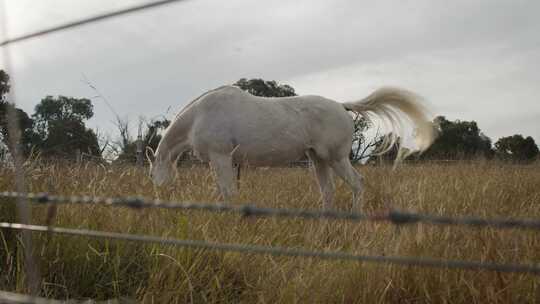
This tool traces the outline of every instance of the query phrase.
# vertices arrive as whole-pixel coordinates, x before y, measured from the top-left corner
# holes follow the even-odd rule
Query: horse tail
[[[402,89],[389,87],[384,87],[375,91],[371,94],[361,100],[342,103],[346,110],[356,112],[361,114],[369,120],[371,120],[373,114],[384,122],[389,129],[391,136],[385,137],[381,145],[378,149],[377,154],[382,154],[388,151],[397,143],[399,138],[403,136],[403,129],[406,119],[413,124],[415,128],[415,137],[417,148],[415,151],[409,151],[405,149],[400,149],[396,159],[396,164],[412,152],[423,152],[431,145],[435,138],[435,130],[432,124],[428,118],[427,110],[421,102],[422,98],[414,93]]]

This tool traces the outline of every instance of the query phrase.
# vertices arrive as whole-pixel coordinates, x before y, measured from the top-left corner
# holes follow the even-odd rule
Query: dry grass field
[[[41,296],[59,299],[107,299],[125,297],[148,303],[255,303],[540,303],[540,277],[526,274],[505,274],[483,271],[433,269],[376,264],[206,251],[57,235],[33,234],[42,281]],[[236,215],[164,210],[137,210],[96,206],[64,206],[59,207],[54,226],[81,228],[220,242],[309,248],[319,250],[337,250],[360,254],[414,256],[507,263],[540,263],[540,234],[531,231],[482,229],[417,225],[398,228],[386,223],[360,223],[308,221],[293,219],[246,219]],[[469,215],[488,217],[540,218],[540,166],[478,162],[447,165],[438,164],[404,165],[393,172],[385,166],[367,166],[358,168],[365,175],[366,185],[362,211],[370,214],[391,207],[411,211],[452,216]],[[27,168],[28,191],[61,194],[82,194],[104,196],[140,196],[178,201],[213,202],[218,200],[212,174],[204,167],[181,169],[174,184],[157,190],[142,170],[130,167],[103,167],[89,164],[80,166],[34,164]],[[321,206],[316,182],[308,169],[296,168],[249,169],[243,173],[240,195],[235,203],[252,203],[260,206],[317,209]],[[17,235],[8,230],[0,230],[0,290],[25,292],[21,249],[17,250]],[[350,210],[350,192],[342,182],[337,181],[336,207],[340,210]],[[3,199],[0,205],[0,221],[13,221],[14,205]],[[12,172],[3,168],[0,177],[0,191],[14,189]],[[46,206],[32,206],[34,224],[44,224],[47,212]]]

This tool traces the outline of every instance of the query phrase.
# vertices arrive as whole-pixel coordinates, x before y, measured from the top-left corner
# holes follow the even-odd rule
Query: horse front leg
[[[235,178],[236,177],[235,170],[233,166],[232,159],[231,155],[225,154],[211,154],[210,157],[210,162],[212,166],[216,173],[217,183],[220,192],[222,197],[225,202],[230,202],[233,197],[237,192],[237,186]]]

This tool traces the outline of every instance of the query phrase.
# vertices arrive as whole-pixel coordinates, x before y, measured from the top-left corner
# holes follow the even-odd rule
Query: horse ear
[[[147,146],[145,151],[146,157],[151,165],[155,159],[155,153],[153,149],[149,146]]]

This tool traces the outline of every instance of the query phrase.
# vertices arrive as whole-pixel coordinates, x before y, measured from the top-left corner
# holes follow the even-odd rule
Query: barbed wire
[[[540,267],[535,265],[515,264],[503,264],[471,261],[449,260],[445,260],[430,258],[409,257],[401,256],[381,256],[359,255],[338,251],[315,251],[302,248],[276,247],[276,246],[270,247],[266,246],[210,242],[199,240],[173,239],[152,236],[120,233],[80,229],[76,229],[34,225],[0,222],[0,228],[31,231],[38,232],[46,232],[76,236],[112,239],[117,240],[152,243],[158,243],[162,245],[166,245],[198,249],[202,249],[243,253],[264,254],[277,256],[281,256],[324,259],[329,260],[340,260],[362,262],[394,264],[404,266],[410,266],[453,269],[476,270],[481,270],[501,272],[526,273],[540,275]]]
[[[291,218],[345,220],[356,222],[364,221],[381,222],[389,222],[396,225],[415,224],[421,223],[435,225],[464,226],[481,228],[486,227],[501,229],[521,229],[540,230],[540,220],[534,219],[520,219],[498,218],[489,219],[469,216],[465,217],[458,217],[442,216],[405,212],[394,210],[381,214],[372,215],[326,210],[287,209],[281,208],[265,208],[247,204],[238,206],[234,205],[218,203],[169,202],[160,200],[149,200],[139,197],[120,197],[116,198],[85,196],[70,196],[50,195],[46,193],[23,193],[6,191],[0,193],[0,198],[19,199],[23,198],[39,204],[85,204],[135,208],[156,208],[203,211],[221,213],[235,213],[247,217],[276,217]]]
[[[33,38],[50,34],[56,32],[61,31],[95,22],[119,16],[165,5],[175,3],[173,2],[188,1],[186,0],[162,0],[160,1],[156,1],[115,11],[110,12],[63,24],[16,37],[6,39],[0,43],[0,47],[19,42]]]

